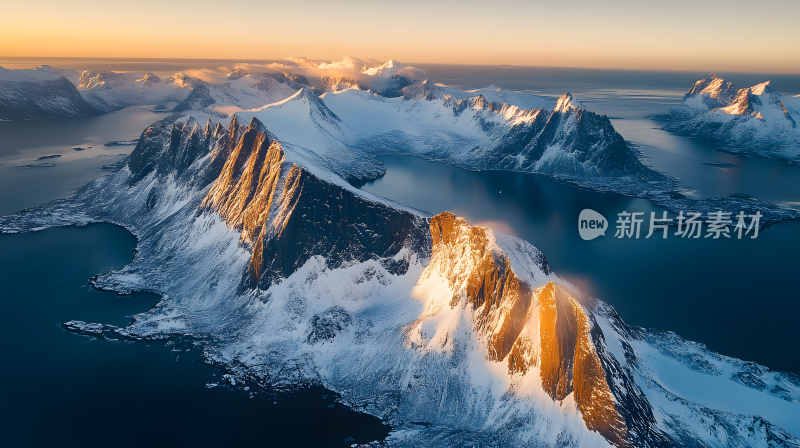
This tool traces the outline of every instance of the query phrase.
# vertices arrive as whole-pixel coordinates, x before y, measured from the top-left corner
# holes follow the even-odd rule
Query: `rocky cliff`
[[[288,277],[313,256],[323,256],[331,269],[346,263],[362,262],[368,259],[391,259],[406,246],[425,247],[427,238],[416,230],[421,219],[414,214],[389,207],[378,201],[369,200],[323,181],[306,169],[287,161],[282,145],[258,120],[253,119],[228,157],[220,175],[214,183],[203,201],[203,207],[215,210],[231,227],[241,231],[241,242],[253,247],[253,254],[249,266],[249,283],[267,289],[276,279]],[[402,274],[407,267],[401,263],[392,267],[392,271]]]
[[[654,428],[655,420],[647,400],[632,393],[636,387],[617,362],[607,354],[603,335],[596,322],[589,302],[575,291],[548,278],[552,274],[543,255],[532,253],[538,274],[521,279],[516,275],[512,262],[497,243],[493,233],[488,229],[470,226],[462,219],[445,212],[431,218],[432,257],[430,263],[421,276],[421,284],[432,278],[445,279],[453,293],[447,307],[471,307],[474,331],[481,336],[490,361],[506,364],[510,375],[520,381],[528,374],[537,376],[542,388],[552,400],[562,401],[572,394],[587,428],[598,432],[615,446],[659,445],[668,440]]]

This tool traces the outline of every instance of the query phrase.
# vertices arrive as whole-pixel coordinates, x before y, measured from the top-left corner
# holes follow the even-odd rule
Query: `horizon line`
[[[495,64],[465,63],[406,62],[400,62],[405,65],[414,66],[413,64],[424,65],[477,67],[516,68],[535,68],[558,69],[587,70],[598,70],[644,72],[681,72],[747,74],[759,74],[800,76],[800,72],[779,72],[737,71],[690,69],[663,69],[577,66],[541,65]],[[61,59],[65,60],[72,59],[134,61],[146,61],[150,60],[169,61],[227,61],[235,63],[248,61],[281,62],[287,59],[247,58],[198,58],[176,57],[123,57],[101,56],[0,56],[0,60],[21,59]],[[309,59],[316,62],[326,62],[328,59]],[[390,59],[399,62],[395,59]]]

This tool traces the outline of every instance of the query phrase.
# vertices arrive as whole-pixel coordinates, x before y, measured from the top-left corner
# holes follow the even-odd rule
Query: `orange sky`
[[[800,0],[705,2],[677,0],[667,2],[574,0],[567,2],[507,1],[431,1],[409,0],[384,4],[344,0],[333,2],[205,1],[171,2],[144,0],[122,4],[115,2],[68,2],[44,0],[5,2],[0,8],[0,57],[102,57],[272,59],[294,56],[331,60],[346,55],[387,60],[426,62],[720,71],[800,73]]]

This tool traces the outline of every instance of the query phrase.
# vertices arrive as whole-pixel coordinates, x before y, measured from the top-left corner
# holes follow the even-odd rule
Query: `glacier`
[[[373,157],[395,149],[476,169],[524,169],[563,174],[576,181],[593,176],[650,176],[603,118],[584,111],[570,95],[563,95],[553,109],[527,110],[506,104],[488,104],[484,97],[446,98],[436,86],[420,83],[404,97],[386,98],[353,88],[318,95],[305,87],[282,101],[237,113],[226,126],[208,109],[204,126],[196,118],[203,110],[156,122],[145,131],[123,167],[88,184],[73,196],[0,218],[0,233],[35,231],[52,226],[108,222],[125,227],[139,239],[133,263],[91,279],[94,287],[124,293],[147,291],[161,294],[161,302],[123,328],[77,320],[62,324],[69,332],[113,339],[144,340],[181,339],[201,347],[207,361],[226,370],[232,383],[284,389],[321,385],[340,394],[343,404],[381,418],[395,428],[385,444],[401,446],[579,446],[800,446],[800,381],[796,376],[717,354],[673,334],[631,327],[606,302],[586,295],[550,269],[544,254],[529,243],[502,232],[474,226],[447,212],[433,216],[354,188],[352,181],[380,175],[382,167]],[[485,136],[518,133],[511,148]]]

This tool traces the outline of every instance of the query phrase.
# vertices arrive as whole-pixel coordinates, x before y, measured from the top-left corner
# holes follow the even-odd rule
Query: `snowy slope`
[[[288,79],[284,76],[272,76],[255,74],[251,75],[242,69],[235,69],[224,82],[206,84],[211,104],[204,110],[223,116],[230,116],[240,111],[258,108],[273,103],[281,101],[293,95],[300,89],[306,86],[292,79]],[[175,109],[183,109],[179,107]]]
[[[209,121],[203,126],[192,118],[178,124],[158,123],[147,129],[125,167],[87,185],[73,197],[0,219],[0,232],[17,232],[67,224],[106,221],[125,226],[139,237],[137,257],[128,267],[96,278],[97,286],[122,292],[145,290],[162,293],[163,301],[125,328],[70,322],[63,327],[77,333],[128,340],[191,340],[202,346],[207,360],[229,370],[231,384],[291,388],[317,383],[340,393],[345,404],[383,418],[395,428],[388,442],[403,446],[790,446],[800,446],[800,382],[796,377],[718,355],[669,333],[657,333],[625,325],[608,304],[586,296],[552,272],[542,253],[524,240],[471,225],[447,212],[432,217],[354,188],[331,170],[324,152],[282,143],[280,136],[305,132],[279,128],[297,126],[291,119],[280,123],[277,113],[311,118],[334,135],[337,122],[310,92],[258,111],[274,121],[269,128],[258,120],[233,119],[228,126]],[[558,109],[569,112],[571,102],[565,97]]]
[[[0,67],[0,82],[23,82],[52,81],[57,80],[62,77],[65,77],[72,82],[77,84],[77,81],[80,76],[77,71],[70,69],[57,69],[47,65],[43,65],[34,69],[22,69],[16,70]]]
[[[542,108],[549,109],[553,109],[556,101],[551,98],[544,97],[527,93],[518,92],[502,89],[494,85],[479,89],[464,91],[441,84],[436,85],[442,93],[449,95],[455,99],[463,99],[480,95],[490,102],[505,103],[519,107],[521,109],[537,109]]]
[[[748,88],[736,90],[731,83],[711,73],[707,79],[698,81],[687,93],[682,103],[664,115],[657,118],[676,122],[667,126],[667,129],[677,133],[717,141],[723,144],[726,150],[746,155],[794,159],[800,150],[800,115],[794,98],[785,98],[774,89],[769,81]]]

